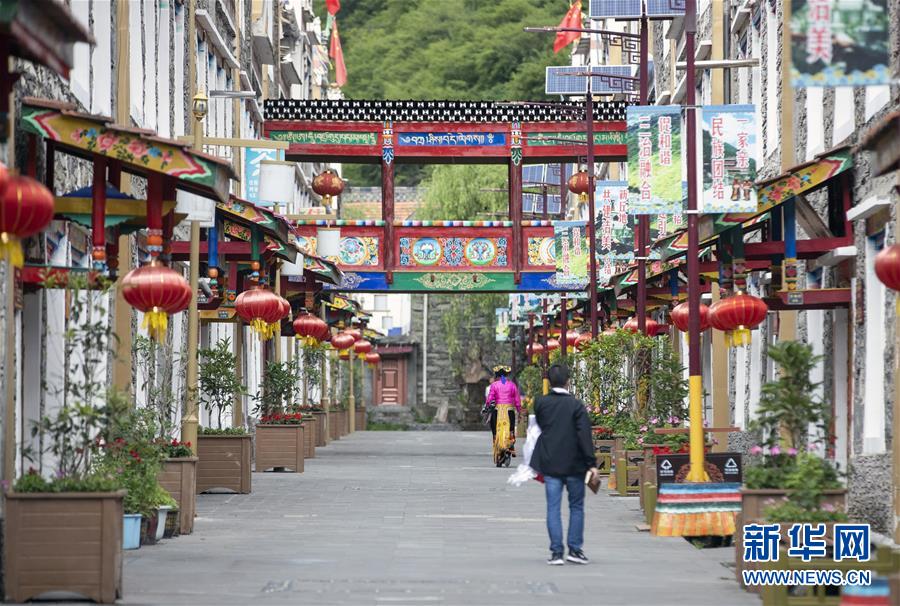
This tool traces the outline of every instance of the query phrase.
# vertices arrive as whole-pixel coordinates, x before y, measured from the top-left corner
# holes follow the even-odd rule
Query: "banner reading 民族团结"
[[[554,230],[556,250],[556,283],[561,286],[575,286],[582,287],[588,283],[589,249],[585,235],[587,223],[578,221],[561,221],[554,223]]]
[[[632,106],[627,108],[628,182],[629,196],[628,213],[633,214],[674,214],[683,212],[684,202],[681,135],[682,131],[681,106]]]
[[[754,212],[758,209],[754,183],[756,179],[756,136],[755,107],[751,105],[721,105],[703,107],[701,113],[703,162],[702,167],[702,213]]]
[[[890,56],[890,17],[887,0],[792,0],[790,25],[791,33],[791,86],[796,87],[824,87],[885,85],[891,83]]]

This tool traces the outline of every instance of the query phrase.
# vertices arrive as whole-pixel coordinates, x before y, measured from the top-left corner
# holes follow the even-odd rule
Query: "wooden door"
[[[376,376],[375,404],[406,405],[406,359],[401,357],[384,357],[380,365]]]

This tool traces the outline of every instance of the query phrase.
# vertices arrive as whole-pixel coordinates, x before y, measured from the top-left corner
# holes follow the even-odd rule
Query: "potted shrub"
[[[178,513],[178,532],[188,534],[192,531],[195,512],[196,474],[197,459],[193,454],[189,443],[183,444],[173,436],[176,429],[175,420],[176,411],[182,405],[183,393],[173,387],[175,370],[183,371],[184,356],[174,356],[168,349],[153,340],[138,335],[132,349],[134,363],[139,377],[144,378],[137,395],[142,395],[148,409],[154,412],[158,426],[158,440],[165,454],[159,471],[158,482],[175,500],[176,506],[171,510]]]
[[[768,354],[779,367],[779,378],[763,385],[756,419],[750,428],[760,439],[760,443],[751,449],[750,464],[744,469],[744,486],[741,491],[742,505],[736,533],[736,574],[741,579],[743,525],[765,519],[767,504],[789,496],[796,490],[810,491],[809,483],[814,481],[816,491],[820,494],[819,507],[838,510],[846,509],[846,491],[842,486],[839,473],[833,462],[810,452],[809,436],[810,427],[815,427],[821,444],[831,444],[830,408],[815,395],[817,386],[810,378],[812,370],[820,359],[808,345],[793,341],[783,341],[769,347]]]
[[[259,421],[256,425],[256,471],[261,472],[271,469],[276,471],[287,470],[302,473],[304,466],[304,459],[307,449],[303,414],[298,412],[287,412],[292,408],[299,390],[298,372],[300,367],[296,358],[288,362],[269,362],[265,367],[261,389],[254,397],[257,403],[255,413],[259,415]]]
[[[190,534],[193,529],[194,518],[196,513],[197,471],[198,458],[194,456],[189,442],[182,442],[176,439],[172,439],[164,444],[164,456],[158,478],[158,482],[174,499],[177,512],[177,526],[179,534]]]
[[[3,560],[6,598],[14,602],[24,602],[48,592],[75,592],[102,603],[113,603],[122,594],[123,500],[125,495],[120,477],[95,468],[95,458],[128,408],[128,402],[120,395],[107,389],[102,369],[108,358],[113,340],[104,303],[109,292],[109,283],[98,279],[89,284],[87,278],[72,275],[68,280],[69,317],[64,348],[64,378],[60,392],[61,406],[54,416],[45,416],[33,425],[31,433],[41,452],[51,453],[55,464],[51,471],[31,448],[27,454],[43,473],[33,469],[15,481],[5,496]],[[44,286],[50,288],[57,286],[48,282]]]
[[[251,489],[251,437],[243,427],[223,428],[223,415],[232,407],[236,397],[247,392],[238,377],[236,369],[236,357],[232,350],[230,339],[221,339],[212,349],[204,349],[199,352],[200,358],[199,379],[200,399],[212,419],[215,414],[217,428],[203,427],[198,436],[198,453],[196,491],[200,493],[214,489],[228,489],[238,493],[249,493]]]

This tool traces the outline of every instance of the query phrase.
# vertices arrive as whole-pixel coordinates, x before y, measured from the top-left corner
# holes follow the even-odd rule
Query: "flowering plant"
[[[172,439],[171,442],[167,442],[163,444],[163,449],[166,457],[171,458],[184,458],[194,456],[191,447],[191,442],[182,442],[176,439]]]
[[[305,419],[302,413],[297,412],[295,413],[276,413],[269,415],[263,415],[260,419],[259,424],[293,425],[301,424]]]
[[[789,489],[790,493],[779,502],[773,502],[765,511],[766,517],[769,521],[776,522],[816,523],[821,522],[847,521],[847,514],[830,503],[822,503],[824,489],[839,487],[838,473],[829,462],[811,453],[779,453],[769,456],[778,457],[778,462],[784,466],[779,488]]]

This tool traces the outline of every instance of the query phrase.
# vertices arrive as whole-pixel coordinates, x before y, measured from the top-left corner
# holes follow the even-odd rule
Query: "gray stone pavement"
[[[589,566],[548,567],[543,488],[535,482],[516,489],[505,484],[510,470],[494,468],[490,461],[490,436],[485,432],[359,432],[317,450],[317,458],[307,461],[304,474],[254,474],[252,495],[200,495],[195,533],[125,553],[125,604],[408,604],[523,605],[528,604],[737,606],[760,603],[756,597],[741,591],[723,562],[732,560],[733,549],[697,549],[683,539],[654,537],[634,529],[640,518],[637,499],[587,494],[586,553],[593,559]]]

